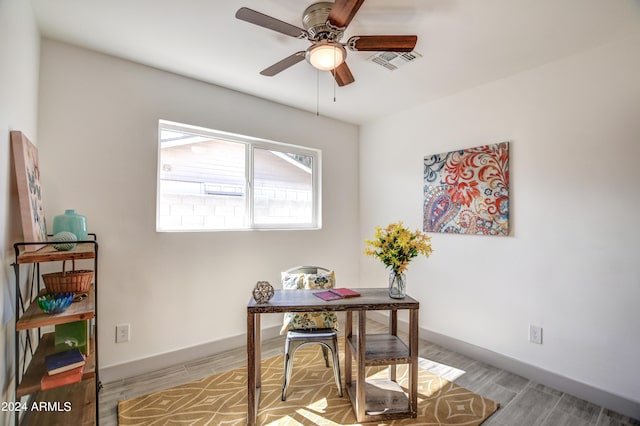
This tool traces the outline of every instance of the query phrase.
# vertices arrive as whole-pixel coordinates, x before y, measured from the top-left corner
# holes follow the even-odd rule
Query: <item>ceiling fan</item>
[[[307,50],[294,53],[260,72],[260,74],[267,76],[273,76],[305,59],[317,69],[331,72],[339,86],[344,86],[356,81],[345,61],[347,53],[345,47],[353,51],[380,51],[409,52],[413,50],[417,41],[417,35],[386,35],[352,36],[344,43],[339,42],[346,28],[352,20],[365,0],[335,0],[335,2],[320,2],[310,5],[304,12],[302,16],[302,22],[304,29],[245,7],[240,8],[236,13],[236,18],[298,39],[307,38],[312,44]]]

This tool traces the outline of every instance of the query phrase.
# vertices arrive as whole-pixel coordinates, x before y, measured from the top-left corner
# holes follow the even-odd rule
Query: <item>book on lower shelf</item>
[[[84,365],[76,368],[71,369],[58,374],[50,375],[46,374],[42,376],[41,383],[41,390],[47,390],[66,385],[80,382],[82,379],[84,369]]]
[[[356,297],[360,296],[360,293],[354,290],[346,288],[335,288],[324,291],[316,292],[312,293],[318,297],[326,301],[336,300],[346,298]]]
[[[75,348],[70,350],[45,356],[45,367],[48,375],[54,375],[80,367],[84,366],[86,362],[85,357],[78,348]]]

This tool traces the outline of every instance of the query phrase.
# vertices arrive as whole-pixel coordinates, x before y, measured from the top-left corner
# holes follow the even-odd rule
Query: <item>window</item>
[[[321,152],[314,149],[196,127],[160,120],[159,127],[158,195],[156,230],[161,231],[195,231],[249,229],[307,229],[320,227],[320,170]]]

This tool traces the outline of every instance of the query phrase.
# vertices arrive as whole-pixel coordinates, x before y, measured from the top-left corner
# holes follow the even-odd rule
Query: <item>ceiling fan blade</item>
[[[237,11],[235,16],[236,18],[262,27],[296,38],[306,38],[309,34],[303,29],[298,27],[264,14],[248,8],[242,7]]]
[[[347,27],[361,6],[364,2],[364,0],[335,0],[335,1],[327,20],[332,26],[339,28],[343,28]]]
[[[417,36],[413,35],[380,35],[378,36],[352,36],[347,42],[347,46],[350,50],[361,51],[378,51],[401,52],[411,52],[414,48],[417,42]]]
[[[289,56],[267,68],[260,72],[261,75],[268,76],[273,76],[305,59],[305,51],[299,51]]]
[[[345,86],[354,82],[355,80],[346,62],[343,63],[331,71],[337,83],[340,87]]]

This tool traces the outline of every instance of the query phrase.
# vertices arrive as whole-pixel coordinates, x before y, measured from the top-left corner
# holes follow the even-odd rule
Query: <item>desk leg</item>
[[[353,333],[352,327],[353,319],[352,311],[346,311],[345,332],[345,355],[344,360],[345,382],[345,386],[348,390],[352,383],[352,352],[351,348],[350,343]]]
[[[411,360],[409,383],[410,409],[412,417],[417,417],[417,400],[418,368],[418,336],[419,332],[418,325],[419,313],[418,309],[410,309],[409,332],[409,352]]]
[[[397,336],[397,328],[398,324],[397,317],[397,310],[393,309],[395,310],[391,310],[389,320],[389,333],[392,335]],[[396,382],[396,378],[397,374],[396,364],[394,364],[389,366],[390,380]]]
[[[356,405],[356,416],[358,421],[364,421],[365,417],[366,401],[366,384],[365,380],[366,374],[365,362],[366,358],[366,310],[360,310],[358,320],[358,343],[357,360]]]
[[[260,321],[260,314],[247,313],[247,371],[248,377],[247,381],[248,385],[247,396],[247,426],[255,426],[257,423],[257,414],[259,402],[259,393],[261,385],[261,354]]]

